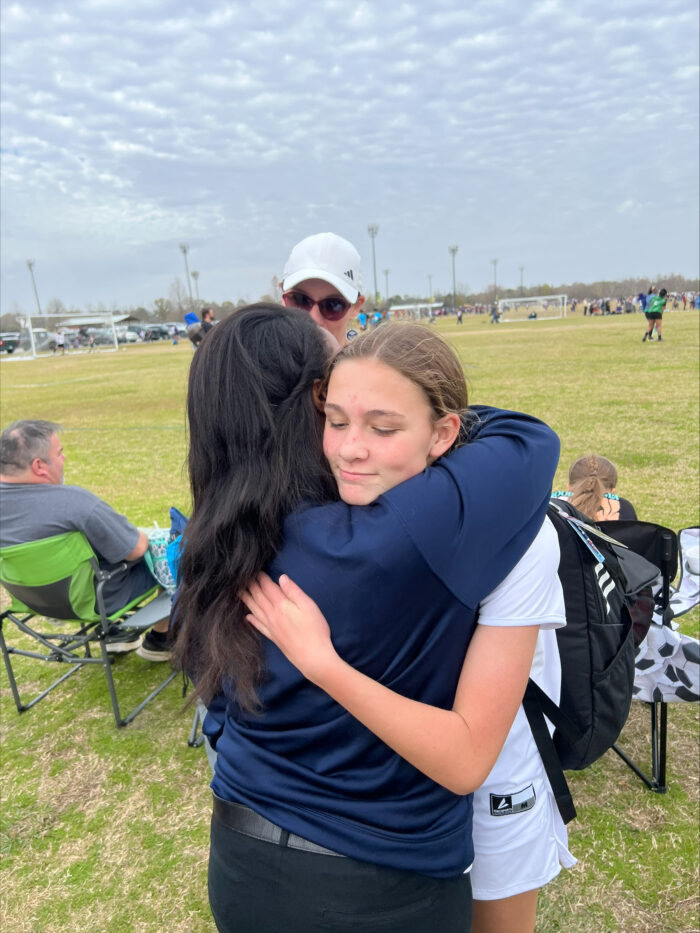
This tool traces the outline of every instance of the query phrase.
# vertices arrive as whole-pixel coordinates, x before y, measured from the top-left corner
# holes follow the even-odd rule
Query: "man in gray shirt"
[[[0,548],[10,547],[73,531],[83,532],[101,565],[130,562],[127,572],[106,583],[103,591],[106,610],[110,615],[153,587],[156,582],[143,558],[148,546],[148,537],[97,496],[81,487],[64,485],[63,467],[65,456],[58,434],[60,426],[49,421],[23,420],[9,425],[0,436]],[[108,638],[108,650],[114,652],[134,650],[142,641],[135,632],[132,637]],[[165,651],[166,620],[153,628],[161,633],[162,648],[158,658],[139,652],[151,660],[165,660],[169,652]]]

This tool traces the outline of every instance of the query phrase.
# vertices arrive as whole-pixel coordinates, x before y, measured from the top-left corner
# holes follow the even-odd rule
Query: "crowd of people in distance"
[[[659,289],[654,284],[645,292],[641,292],[637,295],[613,298],[609,297],[598,299],[587,299],[579,300],[572,297],[569,307],[569,312],[575,312],[580,308],[585,316],[606,316],[615,314],[646,313],[648,304],[652,297],[663,292],[666,299],[666,310],[681,311],[700,310],[700,292],[669,292],[664,288]]]

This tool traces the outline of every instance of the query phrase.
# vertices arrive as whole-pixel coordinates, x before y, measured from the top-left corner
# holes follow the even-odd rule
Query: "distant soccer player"
[[[662,341],[662,318],[667,300],[667,289],[661,288],[658,294],[652,294],[648,297],[645,315],[648,323],[646,332],[643,337],[643,342],[647,340],[652,341],[654,327],[656,327],[658,340]]]

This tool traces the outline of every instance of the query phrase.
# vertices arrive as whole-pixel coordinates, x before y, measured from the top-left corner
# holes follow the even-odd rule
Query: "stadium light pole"
[[[524,266],[520,266],[519,268],[520,274],[520,295],[522,298],[524,289],[523,288],[523,280]]]
[[[371,224],[367,227],[372,243],[373,272],[374,280],[374,293],[375,303],[379,302],[379,295],[377,285],[376,259],[375,254],[375,239],[379,228],[377,224]]]
[[[193,312],[195,309],[193,300],[191,282],[188,264],[187,255],[189,248],[188,243],[180,243],[179,247],[183,254],[186,273],[186,277],[190,301],[190,308]]]
[[[427,276],[429,285],[429,302],[433,301],[432,300],[432,274],[428,274]]]
[[[197,310],[199,310],[200,303],[200,299],[198,287],[199,271],[193,270],[192,269],[191,276],[194,280],[195,284],[195,289],[197,300]]]
[[[34,260],[27,260],[26,262],[31,279],[39,316],[42,317],[42,313],[37,289],[33,270],[34,264]],[[28,326],[30,341],[31,353],[33,358],[36,358],[36,350],[32,324],[31,315],[30,313],[28,316]]]
[[[494,268],[494,301],[497,296],[497,269],[498,259],[492,259],[491,262]]]
[[[384,268],[383,273],[385,277],[385,290],[387,305],[389,301],[389,276],[390,270]]]
[[[455,265],[455,257],[458,250],[458,245],[447,247],[452,257],[452,268],[453,290],[453,305],[452,310],[454,311],[456,308],[456,288]]]

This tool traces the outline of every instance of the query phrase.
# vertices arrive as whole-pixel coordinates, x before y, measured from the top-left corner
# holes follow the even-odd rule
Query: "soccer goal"
[[[568,295],[548,295],[523,298],[512,298],[499,300],[498,305],[499,317],[502,322],[529,320],[537,320],[561,318],[566,316],[568,304]]]

